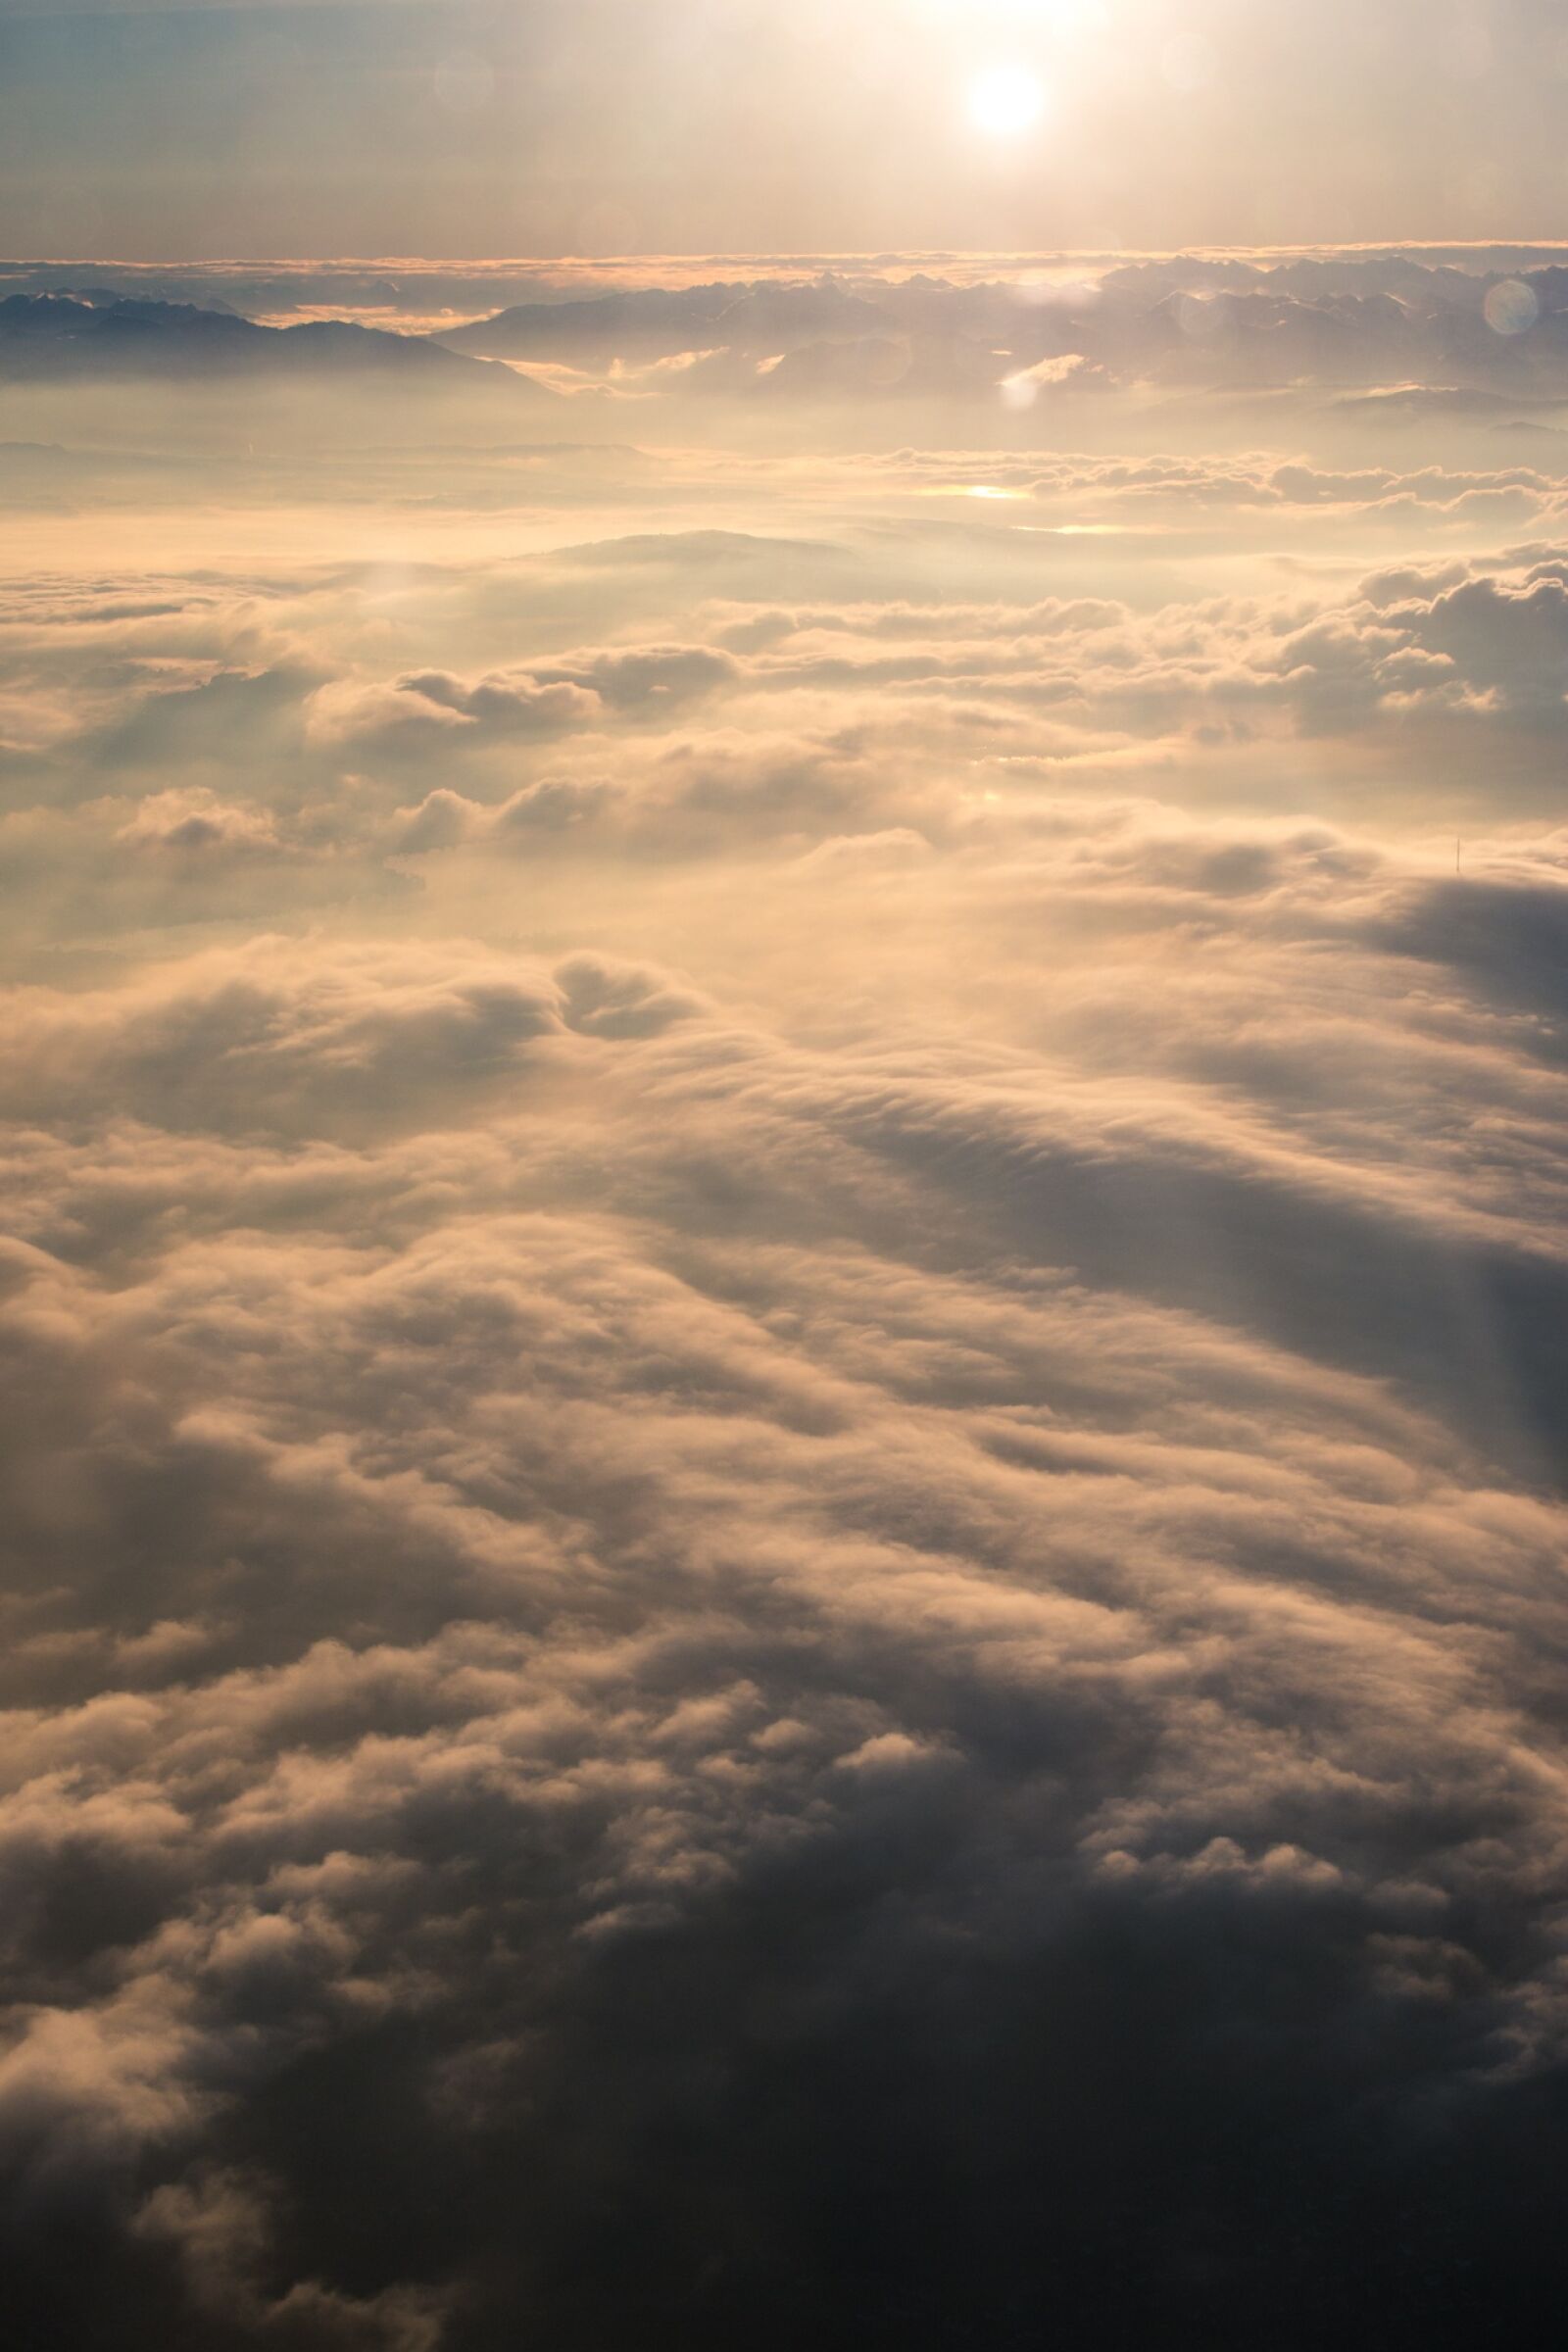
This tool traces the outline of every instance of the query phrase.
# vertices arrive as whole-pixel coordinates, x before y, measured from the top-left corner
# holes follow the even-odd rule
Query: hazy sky
[[[1557,1],[1280,0],[489,0],[483,5],[379,0],[333,7],[269,0],[89,8],[0,4],[0,245],[51,254],[467,253],[978,247],[1554,235],[1568,227],[1559,130],[1568,85],[1568,26]]]

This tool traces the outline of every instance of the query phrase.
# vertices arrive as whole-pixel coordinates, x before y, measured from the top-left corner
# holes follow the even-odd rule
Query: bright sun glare
[[[1020,135],[1038,121],[1044,109],[1044,93],[1039,80],[1026,67],[1003,63],[984,70],[970,84],[969,111],[975,125],[992,136],[1006,137]]]

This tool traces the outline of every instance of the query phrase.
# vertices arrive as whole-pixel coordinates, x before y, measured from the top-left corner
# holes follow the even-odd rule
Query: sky
[[[710,5],[20,10],[0,5],[0,2333],[29,2352],[1515,2352],[1561,2332],[1568,2115],[1568,249],[1557,192],[1560,26],[1547,9],[1016,7]]]
[[[1568,29],[1556,1],[1289,0],[1265,9],[1237,0],[368,0],[344,7],[249,0],[215,6],[31,7],[5,0],[0,7],[0,210],[8,250],[49,255],[522,254],[1120,246],[1552,236],[1568,224],[1558,130],[1568,67]],[[974,119],[975,86],[1000,72],[1035,77],[1041,111],[1027,137],[1000,135]]]

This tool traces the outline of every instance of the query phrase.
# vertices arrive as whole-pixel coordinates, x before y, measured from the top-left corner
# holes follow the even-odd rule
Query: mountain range
[[[1513,274],[1400,255],[1301,257],[1267,264],[1221,256],[1133,263],[1075,280],[1069,273],[959,282],[918,270],[896,279],[867,272],[609,289],[586,297],[527,301],[449,329],[402,332],[340,318],[268,324],[221,303],[141,298],[105,284],[0,297],[0,381],[289,380],[477,393],[514,404],[554,400],[549,370],[564,370],[571,389],[679,398],[858,400],[900,395],[983,399],[1013,386],[1023,406],[1045,387],[1102,388],[1131,384],[1256,390],[1302,385],[1348,393],[1409,385],[1550,404],[1568,398],[1568,267],[1552,262]]]

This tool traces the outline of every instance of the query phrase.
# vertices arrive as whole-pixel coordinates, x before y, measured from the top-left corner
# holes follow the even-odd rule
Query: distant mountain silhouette
[[[763,354],[827,337],[871,337],[888,330],[890,306],[830,278],[799,284],[718,282],[678,289],[646,288],[564,302],[522,304],[472,324],[441,333],[439,341],[454,351],[499,358],[657,357],[707,347]]]
[[[188,304],[122,298],[94,293],[20,295],[0,300],[0,380],[87,380],[121,377],[195,380],[230,377],[375,381],[417,388],[475,390],[519,401],[540,401],[554,397],[512,371],[447,349],[423,337],[406,336],[340,320],[313,321],[280,328],[268,326],[227,312]]]
[[[1346,395],[1419,385],[1427,392],[1554,404],[1568,398],[1568,270],[1552,265],[1506,278],[1389,255],[1262,264],[1203,257],[1126,265],[1090,280],[952,282],[920,272],[895,281],[833,275],[625,289],[584,299],[520,303],[486,318],[430,334],[402,334],[333,318],[277,327],[208,305],[123,296],[94,285],[0,298],[0,381],[280,381],[477,395],[492,402],[558,406],[551,387],[500,363],[566,364],[608,380],[618,363],[634,368],[678,361],[653,388],[673,399],[860,401],[906,395],[995,401],[999,385],[1026,371],[1056,368],[1038,380],[1085,391],[1127,382],[1236,390],[1311,386]]]
[[[1568,395],[1568,269],[1553,265],[1521,271],[1516,279],[1391,254],[1294,259],[1274,264],[1202,256],[1126,265],[1092,277],[955,283],[920,271],[899,280],[821,274],[808,278],[627,289],[581,300],[526,302],[429,338],[452,352],[594,368],[683,358],[692,364],[663,387],[671,395],[879,397],[891,390],[990,395],[1004,376],[1054,361],[1078,361],[1080,386],[1113,380],[1201,387],[1275,388],[1303,384],[1350,390],[1411,383],[1555,401]]]

